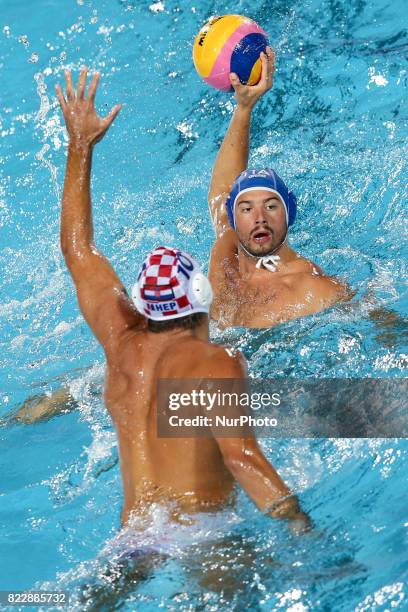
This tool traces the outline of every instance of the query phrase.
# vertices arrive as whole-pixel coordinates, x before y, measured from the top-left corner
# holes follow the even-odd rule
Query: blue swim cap
[[[287,187],[284,182],[272,168],[264,168],[262,169],[248,169],[241,173],[235,180],[229,195],[226,201],[226,205],[228,216],[231,225],[235,230],[234,206],[239,195],[243,192],[258,189],[265,189],[279,194],[283,201],[286,212],[287,227],[291,226],[294,222],[296,217],[297,203],[296,196]]]

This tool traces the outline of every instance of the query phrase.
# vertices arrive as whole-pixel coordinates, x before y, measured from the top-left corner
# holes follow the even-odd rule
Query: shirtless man
[[[209,276],[214,292],[214,300],[210,314],[222,326],[268,327],[301,316],[317,312],[348,296],[346,287],[338,281],[326,275],[313,263],[291,249],[287,240],[288,229],[296,218],[296,198],[273,169],[247,169],[251,113],[258,100],[272,87],[274,68],[274,53],[269,46],[266,54],[261,53],[262,75],[260,82],[255,86],[243,86],[235,74],[230,74],[237,104],[231,122],[215,162],[208,196],[210,212],[217,238],[212,249]]]
[[[100,75],[95,74],[85,96],[87,69],[83,68],[75,91],[70,71],[66,71],[66,95],[58,85],[57,95],[64,117],[69,137],[67,165],[62,202],[61,225],[61,249],[76,288],[80,311],[103,348],[106,359],[104,398],[118,437],[124,500],[122,523],[128,523],[132,513],[140,511],[152,501],[166,502],[172,499],[181,510],[193,511],[216,507],[228,502],[236,480],[261,510],[272,516],[293,519],[307,524],[307,516],[300,510],[297,500],[261,452],[254,437],[240,438],[194,438],[174,439],[158,438],[156,430],[156,388],[158,379],[227,378],[242,380],[246,375],[245,362],[242,356],[210,343],[208,339],[208,314],[212,297],[211,286],[191,257],[175,249],[161,247],[150,253],[144,262],[130,299],[124,286],[107,260],[94,245],[90,188],[91,164],[94,145],[102,139],[120,110],[120,105],[115,106],[106,118],[99,117],[93,105]]]

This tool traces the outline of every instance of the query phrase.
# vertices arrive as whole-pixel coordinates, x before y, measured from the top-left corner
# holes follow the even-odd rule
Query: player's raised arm
[[[232,119],[217,156],[213,169],[208,197],[211,217],[217,236],[223,233],[229,226],[224,204],[226,198],[236,177],[247,168],[249,151],[249,143],[251,112],[257,101],[272,87],[275,55],[271,48],[267,47],[266,54],[261,53],[262,71],[259,83],[252,86],[242,85],[237,75],[231,73],[231,83],[234,88],[237,105],[234,111]]]
[[[116,105],[104,119],[96,113],[94,102],[99,80],[99,73],[94,75],[86,97],[87,68],[83,68],[80,74],[77,89],[74,88],[70,71],[66,71],[66,95],[58,84],[56,92],[64,117],[69,137],[68,155],[62,202],[61,221],[61,248],[67,265],[76,287],[79,305],[84,317],[104,349],[108,359],[114,358],[121,336],[130,328],[142,323],[143,318],[137,312],[123,285],[108,261],[96,248],[94,241],[90,186],[92,155],[95,144],[102,139],[121,109],[121,105]]]

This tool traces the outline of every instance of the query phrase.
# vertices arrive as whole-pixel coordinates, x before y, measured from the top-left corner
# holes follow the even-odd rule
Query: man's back
[[[105,383],[105,401],[114,423],[118,435],[125,500],[122,518],[126,522],[132,509],[142,511],[144,503],[156,500],[176,500],[179,507],[192,510],[206,507],[226,501],[231,493],[234,480],[224,463],[223,457],[215,438],[161,438],[157,436],[157,380],[162,379],[225,378],[239,356],[232,356],[224,349],[185,332],[153,333],[145,330],[131,333],[124,340],[114,364],[107,364]]]

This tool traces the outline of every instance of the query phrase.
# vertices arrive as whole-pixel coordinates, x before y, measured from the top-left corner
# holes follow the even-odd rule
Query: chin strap
[[[286,243],[287,235],[287,231],[284,238],[281,242],[270,254],[263,256],[257,256],[248,251],[243,244],[239,241],[239,247],[250,257],[257,259],[256,268],[258,269],[264,268],[271,272],[277,272],[277,265],[280,260],[281,259],[279,255],[273,255],[280,249],[282,245]]]
[[[260,269],[262,266],[266,269],[274,273],[277,269],[277,265],[280,260],[280,256],[278,255],[266,255],[268,256],[259,257],[257,262],[256,264],[256,268]]]

